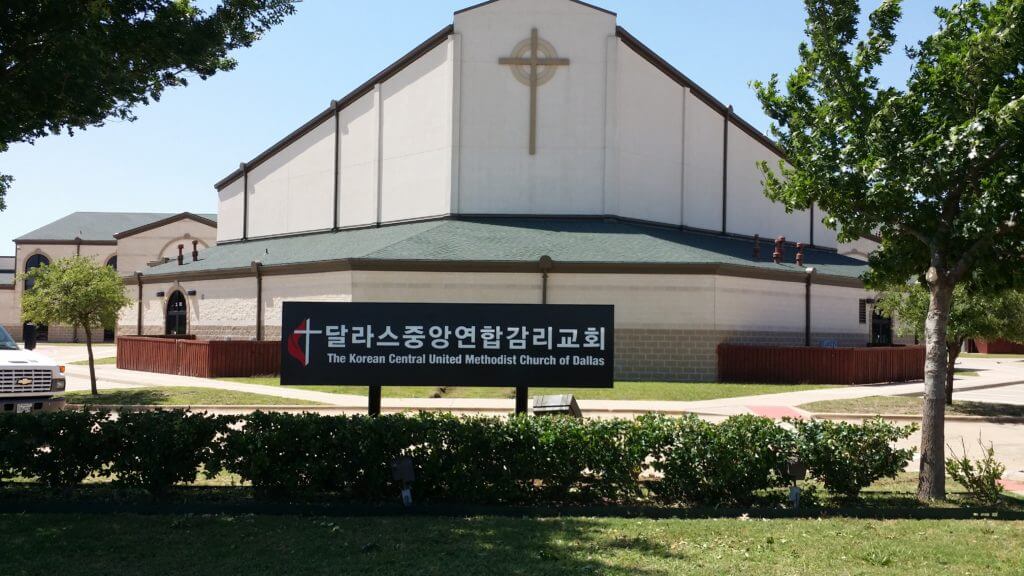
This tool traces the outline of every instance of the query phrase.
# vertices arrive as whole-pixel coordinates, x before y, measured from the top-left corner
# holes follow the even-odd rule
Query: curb
[[[887,420],[921,422],[922,416],[917,415],[895,414],[840,413],[810,413],[811,417],[819,419],[832,420],[866,419],[879,418]],[[962,422],[988,422],[1004,424],[1024,424],[1024,417],[1002,416],[993,416],[945,415],[945,421]]]

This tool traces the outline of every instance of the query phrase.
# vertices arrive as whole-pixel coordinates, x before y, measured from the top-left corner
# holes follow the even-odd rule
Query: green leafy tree
[[[92,344],[93,340],[93,331],[99,327],[113,330],[120,310],[132,302],[126,295],[123,280],[114,269],[85,257],[76,256],[58,260],[48,265],[43,265],[19,276],[18,281],[32,280],[32,288],[25,291],[22,298],[22,316],[25,321],[40,324],[57,324],[81,327],[86,335],[92,394],[98,395]]]
[[[1015,341],[1024,340],[1024,294],[1015,290],[1006,290],[989,294],[970,290],[967,285],[961,284],[955,287],[951,306],[946,338],[947,346],[947,362],[945,386],[945,405],[952,405],[955,364],[967,339],[1006,339]],[[923,334],[926,326],[930,297],[927,287],[917,283],[888,290],[882,293],[876,304],[881,313],[897,319],[897,331],[904,336]]]
[[[134,121],[133,107],[159,100],[165,88],[187,85],[190,76],[206,79],[220,71],[232,70],[237,63],[227,55],[233,49],[250,46],[262,34],[294,11],[294,0],[220,0],[209,10],[199,9],[193,0],[3,0],[0,17],[0,154],[12,143],[31,142],[46,135],[101,125],[109,118]],[[4,196],[13,178],[0,174],[0,210],[4,209]]]
[[[918,497],[924,500],[945,498],[944,449],[944,405],[949,317],[955,285],[968,280],[987,290],[1014,285],[1020,278],[1024,231],[1019,224],[1024,200],[1024,0],[966,0],[948,8],[936,8],[940,30],[906,51],[912,70],[905,87],[882,86],[874,71],[896,44],[894,28],[901,16],[900,0],[883,0],[860,32],[859,0],[805,0],[807,39],[799,45],[799,64],[781,86],[779,76],[753,83],[766,114],[773,120],[772,132],[788,159],[777,167],[761,164],[766,196],[795,210],[818,205],[828,216],[824,223],[838,229],[840,240],[848,241],[873,233],[882,237],[880,248],[871,257],[867,285],[884,288],[918,276],[929,290],[929,306],[924,332],[927,348]]]

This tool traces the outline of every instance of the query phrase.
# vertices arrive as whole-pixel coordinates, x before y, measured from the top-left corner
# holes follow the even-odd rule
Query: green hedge
[[[84,412],[0,416],[0,479],[15,477],[35,478],[50,487],[69,488],[92,476],[108,476],[121,485],[142,488],[160,497],[176,484],[193,482],[201,469],[207,474],[228,471],[251,483],[257,496],[271,498],[325,494],[361,502],[394,501],[400,489],[392,480],[390,464],[399,456],[411,456],[417,469],[413,491],[417,501],[491,504],[568,503],[632,503],[651,498],[670,505],[749,504],[760,491],[787,485],[786,462],[797,454],[831,493],[847,497],[880,478],[894,476],[907,465],[914,452],[894,448],[894,441],[908,437],[913,428],[894,426],[879,420],[860,425],[811,421],[779,425],[769,419],[740,415],[715,425],[691,416],[680,418],[646,416],[631,420],[586,420],[566,418],[462,418],[444,414],[395,415],[383,417],[298,415],[258,412],[242,418],[204,415],[179,410],[110,415]]]

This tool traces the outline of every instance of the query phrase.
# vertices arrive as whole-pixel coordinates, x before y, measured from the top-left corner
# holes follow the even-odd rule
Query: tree
[[[42,265],[18,276],[18,283],[30,278],[33,282],[32,288],[25,291],[22,298],[22,315],[24,321],[40,324],[57,324],[81,327],[86,335],[92,395],[98,394],[92,345],[93,339],[93,330],[99,327],[113,330],[120,310],[132,301],[126,296],[123,280],[114,269],[82,256],[75,256],[58,260],[48,265]]]
[[[947,348],[947,365],[945,383],[945,401],[947,406],[951,406],[956,362],[965,342],[969,339],[1007,339],[1017,341],[1024,339],[1024,293],[1014,290],[1006,290],[989,294],[970,290],[966,284],[960,284],[954,289],[946,338]],[[897,330],[902,335],[918,335],[924,332],[928,313],[930,294],[926,287],[916,283],[887,290],[880,295],[876,305],[881,313],[897,319]]]
[[[869,258],[870,271],[863,277],[869,287],[885,287],[919,277],[930,292],[924,334],[927,347],[918,497],[923,500],[944,498],[944,403],[949,317],[955,286],[968,280],[986,291],[1011,286],[1020,281],[1024,230],[1018,225],[1024,204],[1024,0],[963,1],[948,9],[936,8],[940,30],[906,51],[912,70],[904,88],[883,87],[874,72],[896,43],[894,28],[901,15],[900,0],[886,0],[870,15],[863,37],[858,35],[860,12],[857,0],[806,0],[806,40],[799,45],[799,63],[781,88],[777,74],[768,81],[752,83],[787,161],[775,168],[761,163],[766,196],[795,210],[817,206],[828,215],[823,222],[839,231],[840,240],[849,241],[872,233],[881,236],[880,248]]]
[[[237,64],[227,53],[236,48],[247,47],[294,10],[294,0],[221,0],[209,12],[196,7],[194,0],[5,0],[0,10],[0,116],[0,154],[13,142],[31,142],[46,135],[103,125],[106,119],[134,120],[133,108],[159,100],[165,88],[187,85],[190,74],[204,80],[218,72],[233,69]],[[0,210],[5,209],[4,196],[13,178],[0,174]]]

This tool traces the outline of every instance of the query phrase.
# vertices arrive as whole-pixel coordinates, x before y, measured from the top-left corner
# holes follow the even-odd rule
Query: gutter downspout
[[[256,279],[256,341],[263,341],[263,330],[262,295],[262,263],[258,260],[253,260],[252,266]]]
[[[143,273],[139,272],[135,273],[138,289],[137,323],[137,336],[143,336]]]
[[[806,274],[805,293],[805,347],[811,347],[811,297],[812,279],[816,269],[813,267],[809,267],[805,269]]]

